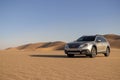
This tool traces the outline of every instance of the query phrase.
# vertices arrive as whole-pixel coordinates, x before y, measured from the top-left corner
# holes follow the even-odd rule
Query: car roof
[[[95,35],[82,35],[85,36],[96,36],[105,37],[102,35],[97,34]]]

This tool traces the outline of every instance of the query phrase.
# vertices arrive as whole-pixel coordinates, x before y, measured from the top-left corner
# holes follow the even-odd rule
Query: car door
[[[102,46],[102,51],[106,51],[107,45],[107,43],[105,39],[104,38],[100,38],[102,39],[103,48]]]
[[[103,43],[101,38],[99,37],[97,37],[96,40],[97,52],[101,52],[103,49]]]

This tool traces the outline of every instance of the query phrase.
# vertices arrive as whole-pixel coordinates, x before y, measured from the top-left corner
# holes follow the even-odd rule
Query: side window
[[[97,37],[96,42],[99,40],[101,40],[101,42],[107,42],[106,39],[105,39],[102,37]]]
[[[99,37],[97,37],[96,42],[99,40],[101,40],[101,41],[103,40]]]
[[[101,37],[102,42],[106,42],[106,40],[105,39]]]

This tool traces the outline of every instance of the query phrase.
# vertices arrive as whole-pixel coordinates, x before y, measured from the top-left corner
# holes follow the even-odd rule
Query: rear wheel
[[[67,54],[68,57],[74,57],[74,54]]]
[[[108,57],[110,54],[110,50],[107,46],[106,51],[106,53],[104,53],[104,56]]]
[[[92,58],[96,57],[97,51],[95,47],[93,47],[91,51],[90,57]]]

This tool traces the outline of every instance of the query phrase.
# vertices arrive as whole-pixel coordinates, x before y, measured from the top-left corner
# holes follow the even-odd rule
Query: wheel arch
[[[95,48],[97,52],[97,48],[96,45],[91,46],[94,47],[95,47]],[[97,54],[97,53],[96,52],[96,54]]]
[[[107,46],[107,47],[109,50],[110,52],[110,46]]]

